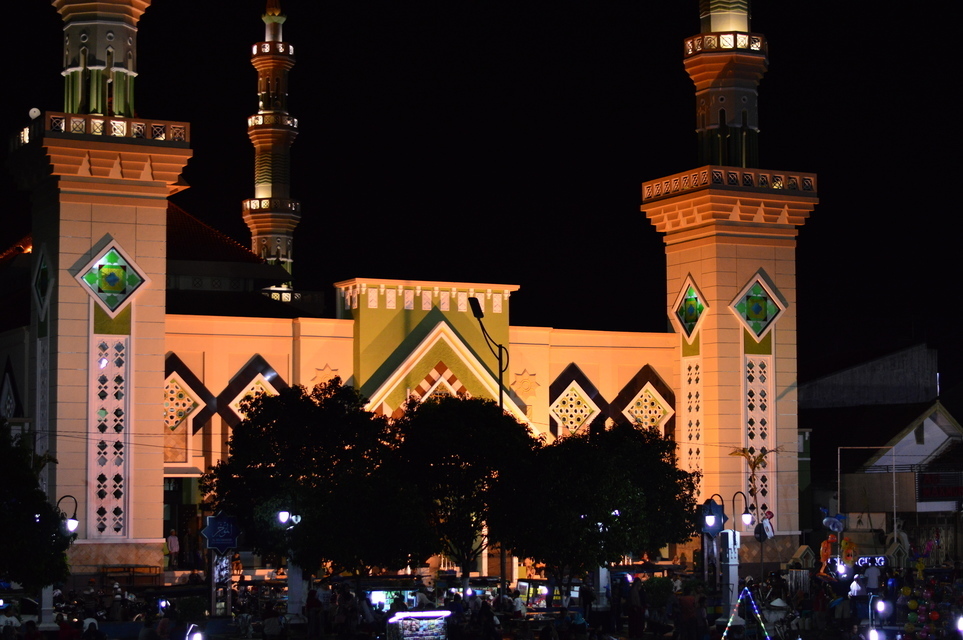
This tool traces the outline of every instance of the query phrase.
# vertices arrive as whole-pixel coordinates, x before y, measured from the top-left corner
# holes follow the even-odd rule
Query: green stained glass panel
[[[86,284],[91,293],[111,312],[115,311],[127,302],[135,291],[144,283],[144,276],[138,273],[134,265],[130,264],[115,248],[110,247],[96,260],[81,278],[82,282]]]

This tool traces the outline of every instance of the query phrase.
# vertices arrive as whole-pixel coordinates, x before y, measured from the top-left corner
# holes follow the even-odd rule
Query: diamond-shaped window
[[[277,391],[271,383],[259,372],[256,377],[252,380],[244,390],[239,393],[229,405],[234,412],[243,419],[247,416],[242,409],[241,404],[245,399],[252,398],[261,393],[269,395],[277,395]]]
[[[672,312],[678,321],[687,337],[692,337],[707,308],[703,297],[690,276],[687,276],[679,295],[672,308]]]
[[[178,378],[172,376],[165,385],[164,396],[165,425],[173,432],[199,405],[189,391],[187,385],[182,383]]]
[[[638,424],[648,427],[657,427],[664,433],[664,423],[674,414],[674,410],[649,381],[640,391],[632,401],[622,412],[631,423]]]
[[[574,380],[565,391],[555,401],[550,408],[550,413],[560,425],[564,427],[571,433],[575,433],[588,424],[600,413],[600,409]]]
[[[771,330],[776,320],[784,313],[785,307],[769,286],[760,276],[756,274],[730,305],[732,311],[743,325],[756,340],[760,340]]]
[[[77,279],[88,291],[108,314],[113,317],[131,298],[135,292],[149,280],[130,258],[115,244],[111,244],[92,261],[79,272]]]

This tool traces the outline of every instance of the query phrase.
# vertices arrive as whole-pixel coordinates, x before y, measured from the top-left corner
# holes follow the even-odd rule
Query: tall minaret
[[[165,460],[161,443],[166,428],[159,412],[165,381],[167,196],[186,187],[179,175],[191,156],[189,123],[137,117],[133,109],[133,82],[137,23],[150,0],[53,0],[64,21],[65,110],[37,113],[12,148],[11,165],[23,187],[31,191],[33,251],[31,256],[36,276],[28,342],[31,419],[38,451],[51,453],[59,462],[47,470],[47,492],[52,501],[67,494],[77,499],[79,541],[67,552],[72,567],[94,567],[107,563],[163,565]]]
[[[685,67],[695,83],[700,162],[705,166],[643,184],[643,211],[662,234],[666,243],[668,311],[679,334],[681,403],[676,412],[683,418],[677,429],[680,465],[703,471],[702,498],[719,493],[730,511],[739,491],[748,494],[748,508],[760,517],[772,511],[776,539],[765,544],[765,561],[787,560],[798,546],[797,407],[795,237],[817,202],[815,174],[757,169],[757,85],[768,63],[765,37],[750,32],[748,0],[700,0],[702,33],[684,40]],[[742,546],[743,560],[759,560],[760,546],[749,537]],[[740,449],[758,462],[753,475],[745,457],[731,453]]]
[[[243,216],[252,233],[252,250],[267,261],[281,265],[291,274],[293,233],[300,219],[300,203],[290,197],[290,148],[297,135],[297,120],[289,115],[287,110],[288,90],[288,73],[294,65],[293,46],[283,41],[282,26],[287,18],[281,12],[278,0],[267,0],[266,10],[262,18],[265,24],[265,41],[253,45],[252,62],[258,73],[258,113],[248,119],[248,134],[255,148],[255,198],[243,201]]]

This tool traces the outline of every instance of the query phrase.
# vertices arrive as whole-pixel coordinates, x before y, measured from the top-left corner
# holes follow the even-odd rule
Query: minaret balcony
[[[275,41],[273,42],[261,42],[257,43],[252,46],[252,56],[267,55],[283,55],[294,56],[294,45],[285,42]]]
[[[766,40],[763,34],[739,32],[713,32],[709,33],[702,33],[684,40],[684,56],[688,57],[705,53],[740,51],[767,54],[768,49]]]
[[[748,168],[717,166],[709,165],[642,184],[642,196],[643,202],[653,201],[691,191],[711,189],[738,192],[771,193],[776,194],[782,192],[798,192],[815,198],[817,190],[817,176],[813,173],[776,171]]]
[[[299,201],[286,198],[256,198],[243,201],[242,205],[243,213],[275,213],[300,214],[301,209]]]
[[[40,139],[45,136],[50,137],[95,136],[99,138],[123,138],[125,142],[141,140],[147,143],[164,143],[169,146],[188,147],[190,139],[190,125],[186,123],[135,118],[114,117],[92,114],[75,114],[59,112],[44,112],[21,131],[14,141],[14,148],[29,144],[32,139]]]
[[[261,127],[286,126],[294,129],[298,128],[298,119],[286,114],[276,113],[264,113],[251,116],[248,119],[248,128]]]

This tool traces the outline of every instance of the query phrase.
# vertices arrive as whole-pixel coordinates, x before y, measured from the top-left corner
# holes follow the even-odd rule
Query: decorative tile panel
[[[94,335],[93,339],[90,394],[88,405],[90,409],[88,447],[88,462],[89,484],[94,488],[90,504],[92,526],[88,528],[88,536],[95,538],[113,538],[126,536],[128,503],[127,489],[128,461],[127,457],[129,401],[128,386],[130,336]]]
[[[570,433],[575,433],[585,426],[591,423],[600,412],[600,408],[592,401],[590,397],[580,386],[577,382],[572,381],[564,392],[550,405],[550,415],[563,427]]]
[[[765,336],[786,308],[768,285],[760,276],[756,275],[746,286],[729,307],[742,324],[757,341]]]
[[[679,323],[686,337],[692,338],[700,321],[704,317],[707,307],[704,298],[690,276],[687,276],[680,292],[673,306],[672,311]]]
[[[97,303],[113,318],[117,313],[148,280],[144,274],[126,254],[115,244],[111,244],[79,272],[77,279],[94,298]]]
[[[743,412],[745,417],[745,448],[751,456],[759,456],[775,448],[773,435],[774,423],[774,403],[772,379],[772,357],[761,355],[747,355],[745,359]],[[760,513],[769,510],[775,482],[775,459],[772,455],[763,458],[756,470],[755,490],[753,490],[747,471],[746,491],[751,500],[750,511],[758,507]]]
[[[176,377],[172,376],[166,382],[164,394],[164,418],[167,429],[173,431],[185,421],[190,413],[200,405],[192,396],[188,388]]]
[[[683,395],[685,404],[684,429],[683,440],[680,442],[689,471],[702,470],[703,444],[702,436],[702,386],[701,357],[683,358]]]
[[[622,414],[633,424],[642,425],[648,428],[658,428],[664,433],[664,423],[674,413],[674,409],[659,393],[650,382],[645,385],[633,399],[630,404],[623,409]]]

